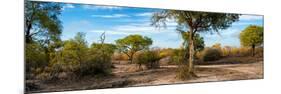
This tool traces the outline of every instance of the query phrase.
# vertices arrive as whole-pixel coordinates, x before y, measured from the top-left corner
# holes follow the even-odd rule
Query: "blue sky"
[[[77,32],[82,32],[86,33],[86,39],[89,45],[94,42],[98,42],[100,35],[105,31],[106,36],[105,42],[110,43],[114,43],[115,40],[122,38],[131,34],[140,34],[144,36],[147,36],[153,39],[153,43],[152,47],[171,48],[176,48],[181,46],[182,40],[180,36],[176,31],[176,23],[170,20],[167,24],[167,28],[161,28],[161,29],[150,26],[151,22],[150,21],[151,15],[152,17],[153,12],[162,11],[159,9],[137,8],[126,7],[104,6],[89,5],[71,4],[64,4],[62,13],[60,17],[63,25],[62,39],[66,40],[74,37]],[[234,23],[231,27],[225,30],[221,30],[220,33],[221,36],[215,33],[214,34],[206,33],[200,33],[200,35],[204,37],[205,42],[206,46],[210,46],[216,43],[221,43],[223,47],[227,45],[230,46],[234,46],[239,47],[240,45],[239,38],[239,34],[243,29],[249,25],[258,25],[263,26],[263,20],[262,16],[252,15],[242,15],[239,21]]]

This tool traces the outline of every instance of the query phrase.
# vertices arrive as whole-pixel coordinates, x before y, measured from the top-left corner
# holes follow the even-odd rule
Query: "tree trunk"
[[[252,55],[254,58],[255,54],[255,45],[252,45]]]
[[[29,23],[26,28],[25,39],[26,43],[30,43],[32,39],[31,38],[30,31],[32,27],[31,23],[30,25]]]
[[[142,70],[142,64],[140,62],[138,65],[139,70]]]
[[[194,75],[194,63],[193,65],[194,59],[194,44],[193,37],[193,33],[194,32],[190,31],[189,42],[189,54],[188,69],[188,74],[192,76]]]
[[[130,62],[129,64],[133,64],[134,53],[131,53],[131,54],[130,58],[129,56]]]

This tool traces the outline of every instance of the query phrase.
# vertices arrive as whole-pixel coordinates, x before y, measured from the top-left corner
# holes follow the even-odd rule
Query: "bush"
[[[49,66],[42,73],[37,75],[37,78],[39,78],[42,80],[51,80],[70,79],[76,79],[76,77],[90,76],[103,75],[107,75],[111,73],[111,59],[113,52],[108,50],[110,48],[106,47],[99,46],[95,46],[90,48],[85,48],[85,51],[84,49],[82,54],[81,52],[81,48],[80,50],[74,47],[69,47],[72,49],[67,49],[65,48],[61,50],[54,53],[54,57],[53,57]]]
[[[179,64],[183,63],[184,55],[183,57],[184,53],[184,50],[182,49],[174,49],[173,55],[171,59],[172,59],[170,63],[168,64]]]
[[[113,51],[108,51],[112,49],[111,48],[105,47],[100,47],[92,46],[92,47],[89,52],[89,55],[86,61],[87,62],[81,63],[80,68],[78,73],[82,76],[86,76],[86,75],[90,76],[101,75],[107,75],[111,73],[111,69],[112,65],[111,62],[111,58],[113,54]]]
[[[112,57],[112,60],[119,61],[123,61],[128,60],[128,56],[124,55],[126,54],[118,53],[114,53]]]
[[[84,62],[86,63],[81,64],[80,69],[80,73],[79,73],[81,76],[85,76],[89,75],[87,76],[103,75],[107,75],[111,73],[111,57],[106,55],[99,54],[95,54],[90,56],[92,57],[88,60],[90,61]]]
[[[45,52],[45,51],[44,47],[37,42],[33,42],[31,43],[27,43],[25,46],[25,62],[26,70],[25,68],[26,74],[26,78],[27,80],[31,79],[35,79],[36,78],[35,76],[39,74],[40,74],[40,73],[44,67],[48,66],[47,55]]]
[[[44,48],[40,45],[38,45],[40,44],[35,42],[33,43],[28,43],[24,46],[26,46],[25,51],[25,57],[26,67],[27,65],[26,70],[26,72],[31,72],[32,70],[36,70],[38,68],[43,68],[48,65],[47,58],[47,54],[46,56]]]
[[[203,61],[213,61],[218,60],[222,57],[221,52],[219,49],[211,48],[207,48],[205,49],[204,49],[203,53],[200,55],[202,55],[201,58]]]
[[[140,68],[143,63],[145,65],[147,69],[159,68],[159,61],[161,58],[159,54],[159,51],[148,51],[150,50],[146,51],[140,53],[136,55],[135,59],[137,64],[139,64],[139,66]]]

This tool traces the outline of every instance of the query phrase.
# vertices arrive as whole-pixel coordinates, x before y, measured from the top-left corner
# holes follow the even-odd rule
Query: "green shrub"
[[[170,61],[173,61],[168,64],[179,64],[183,63],[183,58],[184,60],[183,56],[184,58],[183,54],[184,56],[184,50],[182,49],[174,49],[173,54],[171,58],[172,60]]]
[[[26,46],[25,51],[25,57],[26,67],[27,65],[26,70],[27,72],[31,72],[32,70],[36,70],[38,68],[42,68],[48,65],[47,58],[47,54],[46,56],[44,48],[40,45],[38,45],[40,44],[35,42],[33,43],[28,43],[24,46]]]
[[[96,46],[92,46],[89,51],[87,60],[86,61],[86,62],[81,63],[80,68],[78,74],[79,72],[81,76],[85,76],[87,75],[91,76],[100,75],[107,75],[111,73],[111,69],[112,65],[111,60],[113,53],[113,51],[108,51],[113,49],[109,48],[111,47]]]
[[[202,54],[201,59],[204,61],[212,61],[219,60],[222,56],[221,51],[219,49],[213,48],[208,48],[204,49],[204,50]]]
[[[40,73],[44,67],[48,66],[47,55],[45,52],[45,48],[44,50],[43,46],[36,42],[31,42],[33,43],[27,43],[25,46],[25,62],[26,70],[25,68],[26,74],[26,79],[33,79],[37,78],[35,76],[39,74],[40,74]]]
[[[111,73],[111,56],[107,55],[99,54],[96,53],[96,54],[89,55],[92,57],[86,62],[81,64],[78,74],[80,74],[82,76],[88,76],[103,75],[107,75]]]
[[[137,54],[135,59],[137,64],[139,64],[139,66],[140,68],[143,63],[145,65],[147,69],[159,68],[159,61],[161,58],[159,54],[159,51],[153,50],[155,51],[151,51],[147,50],[149,51],[144,51],[138,54]]]

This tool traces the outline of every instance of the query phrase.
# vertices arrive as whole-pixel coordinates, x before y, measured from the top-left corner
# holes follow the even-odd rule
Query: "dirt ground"
[[[210,65],[197,65],[195,71],[198,77],[198,78],[183,81],[176,79],[176,72],[177,66],[175,65],[160,66],[160,68],[158,69],[138,71],[136,69],[136,65],[119,63],[114,63],[115,68],[113,69],[113,73],[111,76],[100,78],[86,77],[78,81],[63,81],[52,83],[41,83],[38,90],[33,92],[56,91],[75,90],[88,89],[111,88],[136,86],[153,85],[165,84],[186,83],[202,82],[211,81],[219,81],[232,80],[255,79],[259,79],[263,78],[263,62],[259,60],[259,62],[243,64],[232,64]]]

